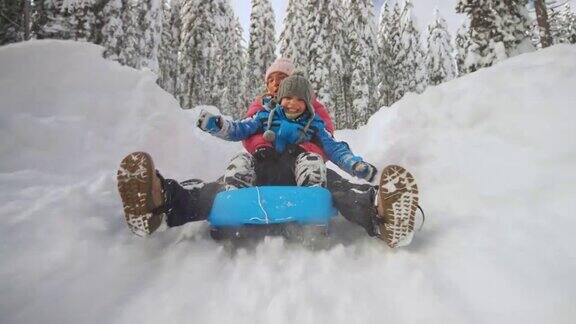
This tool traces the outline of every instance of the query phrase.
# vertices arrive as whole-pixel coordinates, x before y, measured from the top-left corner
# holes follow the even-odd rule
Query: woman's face
[[[288,76],[284,73],[280,72],[274,72],[269,75],[267,80],[266,81],[266,87],[268,94],[273,95],[271,96],[276,96],[278,90],[281,82],[282,81]]]
[[[284,108],[285,113],[288,118],[293,119],[297,118],[299,116],[303,114],[306,109],[306,104],[304,100],[298,97],[294,96],[289,96],[291,97],[286,97],[282,98],[280,103]]]

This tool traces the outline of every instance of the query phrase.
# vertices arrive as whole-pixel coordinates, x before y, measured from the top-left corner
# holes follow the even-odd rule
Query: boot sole
[[[378,212],[378,220],[380,233],[378,237],[385,241],[392,248],[405,246],[411,243],[414,235],[414,227],[415,219],[418,203],[418,188],[416,183],[412,174],[402,167],[395,165],[390,165],[385,168],[382,173],[376,201],[376,205]]]
[[[139,236],[147,236],[154,232],[160,225],[162,221],[162,215],[153,213],[154,206],[152,198],[152,187],[155,170],[151,156],[144,152],[136,152],[128,155],[121,161],[117,174],[118,188],[123,205],[126,221],[128,226],[133,233]]]

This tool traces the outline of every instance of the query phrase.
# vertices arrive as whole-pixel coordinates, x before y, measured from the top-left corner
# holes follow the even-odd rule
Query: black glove
[[[262,146],[264,147],[257,148],[253,155],[256,160],[260,162],[267,161],[274,161],[278,159],[279,155],[277,151],[272,147],[266,146]]]
[[[353,170],[354,174],[356,177],[364,179],[369,182],[372,182],[377,172],[377,169],[372,165],[368,163],[363,161],[360,161],[355,164],[354,163]]]

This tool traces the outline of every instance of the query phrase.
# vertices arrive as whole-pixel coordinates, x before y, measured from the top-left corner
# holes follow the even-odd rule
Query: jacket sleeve
[[[362,158],[353,154],[346,142],[339,142],[335,140],[325,127],[319,128],[316,133],[316,137],[322,146],[329,160],[331,161],[343,170],[352,175],[353,175],[353,167],[357,162],[362,161]]]
[[[333,134],[335,129],[333,122],[327,109],[321,102],[316,99],[318,98],[314,98],[313,102],[313,106],[316,114],[320,116],[324,123],[326,128],[330,134]]]
[[[221,130],[213,134],[214,135],[225,140],[232,141],[239,141],[244,140],[257,133],[262,132],[263,128],[262,122],[262,113],[259,113],[250,118],[245,119],[240,121],[236,121],[222,120],[222,126]]]

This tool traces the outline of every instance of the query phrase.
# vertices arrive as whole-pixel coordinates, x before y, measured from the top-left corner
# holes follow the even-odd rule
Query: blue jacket
[[[274,113],[270,129],[275,133],[274,147],[279,152],[283,152],[288,144],[297,144],[302,142],[313,141],[317,142],[324,150],[329,160],[348,173],[353,175],[353,165],[362,160],[362,158],[353,154],[346,142],[337,142],[327,130],[322,119],[317,116],[313,116],[309,129],[304,135],[303,130],[310,120],[310,113],[306,112],[302,115],[294,120],[287,118],[282,107],[279,104],[275,110],[267,110],[261,111],[252,117],[239,121],[232,121],[222,120],[222,126],[221,130],[213,135],[226,140],[233,141],[240,141],[248,138],[257,133],[263,133],[267,128],[270,112]]]

